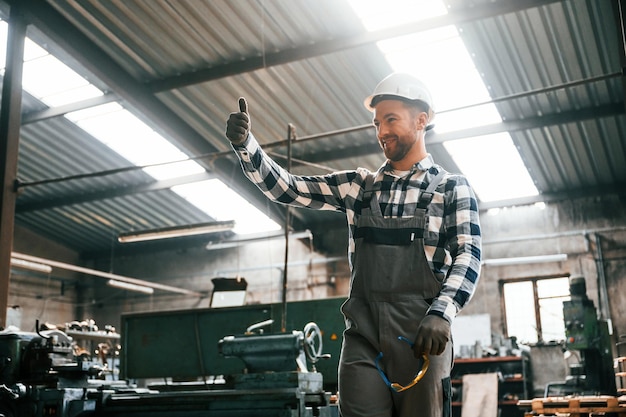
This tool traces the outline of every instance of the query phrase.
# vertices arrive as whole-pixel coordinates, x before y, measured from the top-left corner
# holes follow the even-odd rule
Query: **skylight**
[[[522,196],[537,195],[537,190],[529,175],[525,175],[520,178],[512,178],[516,175],[494,175],[494,173],[514,173],[527,171],[509,135],[505,132],[485,136],[462,139],[444,143],[446,149],[454,160],[460,166],[474,188],[476,188],[476,184],[481,184],[479,197],[484,201],[496,201],[516,198]],[[476,155],[475,148],[483,150],[486,154]],[[515,186],[511,186],[511,181],[515,181]],[[488,163],[485,162],[488,156]]]
[[[236,219],[234,232],[238,234],[249,234],[281,230],[280,226],[268,217],[252,217],[247,214],[256,209],[249,202],[239,195],[232,195],[232,191],[222,182],[216,179],[212,179],[197,183],[180,185],[172,188],[172,189],[191,203],[204,210],[217,220],[223,220]]]
[[[27,38],[24,46],[23,89],[34,95],[47,105],[53,107],[103,95],[101,91],[75,72],[70,70],[67,66],[31,40]],[[8,24],[0,20],[0,68],[5,69]],[[45,68],[45,75],[41,74]]]
[[[427,84],[434,99],[434,106],[437,113],[435,120],[435,132],[441,133],[498,123],[502,120],[494,104],[486,104],[460,109],[460,108],[490,101],[490,95],[467,50],[455,26],[448,26],[382,41],[377,44],[393,71],[411,73]],[[538,192],[509,134],[505,132],[497,135],[469,138],[444,142],[444,146],[460,169],[468,178],[480,200],[485,202],[532,196]],[[447,10],[442,1],[428,0],[386,0],[384,9],[394,11],[387,14],[381,11],[380,2],[372,0],[348,0],[355,12],[361,19],[366,29],[372,31],[396,25],[427,19],[446,14]],[[507,172],[505,185],[499,183],[497,172]],[[505,167],[500,169],[494,165]]]
[[[188,160],[185,154],[117,103],[110,103],[81,111],[70,113],[65,116],[137,166],[143,166],[164,163],[168,164],[147,167],[142,170],[156,179],[163,180],[203,172],[204,168],[194,161]],[[244,235],[281,230],[280,226],[240,196],[218,179],[207,180],[172,187],[171,190],[218,221],[235,220],[234,233]]]
[[[103,92],[91,84],[85,79],[73,71],[68,71],[68,67],[55,57],[48,54],[31,60],[25,61],[23,69],[23,88],[29,92],[36,92],[36,96],[44,103],[50,107],[59,106],[86,99],[95,97],[102,96]],[[45,67],[45,76],[42,76],[42,71]],[[49,80],[55,80],[53,83]]]
[[[132,114],[117,103],[110,103],[67,114],[66,117],[137,166],[143,166],[164,163],[169,163],[142,169],[157,180],[164,180],[181,176],[199,173],[205,171],[200,165],[193,161],[188,161],[173,163],[167,162],[184,160],[189,158],[170,142],[166,140]]]
[[[66,114],[66,118],[73,122],[129,161],[138,166],[161,164],[157,166],[143,168],[144,172],[158,180],[163,180],[203,172],[204,168],[192,160],[188,160],[188,156],[130,112],[117,103],[110,103]],[[102,91],[29,39],[25,41],[23,77],[22,83],[24,90],[50,107],[59,106],[103,95]],[[198,182],[172,188],[172,190],[216,220],[235,220],[236,227],[234,232],[240,234],[258,233],[280,230],[280,226],[256,208],[243,199],[221,181],[215,179],[207,182]],[[3,72],[6,63],[7,23],[0,20],[0,64]]]

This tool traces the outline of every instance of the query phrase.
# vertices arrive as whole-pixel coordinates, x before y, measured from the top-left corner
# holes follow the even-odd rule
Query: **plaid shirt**
[[[445,277],[442,289],[431,305],[428,313],[443,317],[450,322],[473,295],[479,278],[481,253],[481,234],[476,196],[464,176],[446,173],[436,191],[428,210],[424,235],[424,243],[426,259],[435,275]],[[354,237],[355,225],[361,210],[361,202],[366,176],[371,172],[363,168],[316,176],[302,176],[292,175],[271,159],[261,148],[251,132],[248,138],[241,146],[233,146],[240,160],[245,174],[269,199],[282,204],[313,209],[340,211],[346,213],[349,230],[349,242],[348,253],[351,266],[355,246]],[[393,174],[391,166],[386,163],[375,174],[375,184],[380,183],[380,189],[376,193],[384,217],[399,217],[412,216],[415,211],[420,191],[425,189],[430,181],[442,168],[433,162],[432,157],[428,155],[401,178]]]

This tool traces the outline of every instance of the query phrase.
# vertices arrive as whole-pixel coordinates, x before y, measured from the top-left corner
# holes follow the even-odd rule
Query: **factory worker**
[[[231,113],[227,122],[226,135],[239,158],[245,175],[269,198],[277,202],[305,208],[340,211],[346,213],[349,229],[350,295],[341,308],[346,323],[339,365],[339,406],[342,417],[439,417],[451,415],[450,372],[453,358],[450,324],[472,296],[479,278],[481,250],[481,235],[476,197],[466,178],[462,175],[449,173],[435,163],[425,147],[425,132],[432,127],[434,112],[431,95],[423,83],[408,74],[394,73],[380,82],[372,95],[365,100],[365,106],[372,114],[378,142],[387,160],[375,173],[363,168],[316,176],[297,176],[285,171],[264,152],[250,130],[251,120],[245,99],[239,99],[240,112]]]

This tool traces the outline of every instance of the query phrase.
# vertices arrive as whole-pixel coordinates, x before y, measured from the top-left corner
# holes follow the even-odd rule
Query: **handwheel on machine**
[[[309,361],[314,364],[321,358],[325,357],[327,356],[322,354],[323,347],[322,336],[321,330],[317,324],[313,322],[310,322],[304,326],[304,345],[305,353]]]

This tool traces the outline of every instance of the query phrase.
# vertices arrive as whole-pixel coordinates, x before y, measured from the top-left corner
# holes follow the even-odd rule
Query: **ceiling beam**
[[[232,63],[204,68],[181,74],[151,81],[145,85],[154,93],[175,89],[273,66],[280,65],[376,43],[383,40],[416,33],[451,25],[457,25],[547,5],[564,0],[506,0],[456,9],[449,9],[448,14],[424,20],[418,23],[414,22],[377,31],[361,33],[351,36],[322,41],[308,45],[299,45],[290,49],[255,57],[251,57]]]
[[[547,114],[540,116],[514,120],[508,120],[498,123],[450,132],[438,134],[435,132],[429,137],[427,136],[426,144],[439,143],[472,137],[481,136],[499,133],[535,129],[578,122],[588,120],[624,115],[624,104],[621,103],[596,106],[559,113]]]
[[[600,196],[604,196],[612,194],[617,195],[626,195],[626,183],[620,182],[611,185],[588,187],[577,189],[558,192],[542,193],[536,196],[532,196],[513,199],[488,202],[479,202],[479,210],[482,211],[500,208],[527,205],[539,203],[555,203],[560,201],[571,200],[579,198],[587,198]]]
[[[611,104],[534,117],[516,120],[508,120],[498,123],[443,133],[437,133],[436,128],[426,134],[426,146],[462,139],[499,133],[543,128],[596,119],[624,115],[624,103],[619,103]],[[327,163],[332,161],[369,155],[381,152],[378,142],[374,138],[373,130],[371,140],[364,135],[355,135],[354,140],[349,141],[351,145],[340,150],[333,149],[316,152],[307,151],[306,157],[298,153],[298,145],[313,140],[329,137],[329,135],[321,134],[300,137],[295,141],[293,153],[294,157],[313,163]],[[366,130],[373,129],[373,125],[368,124],[336,131],[336,135],[345,135]],[[285,146],[287,140],[282,139],[263,145],[263,149],[267,150],[272,148]]]
[[[101,96],[88,99],[66,105],[54,107],[39,111],[34,111],[22,114],[22,125],[36,122],[65,115],[65,114],[117,101],[120,99],[116,94],[108,93]]]
[[[207,180],[215,178],[215,176],[205,171],[202,173],[166,180],[157,181],[129,186],[104,189],[100,189],[89,193],[78,193],[54,198],[50,198],[40,201],[31,201],[24,203],[17,202],[16,207],[16,213],[20,214],[33,211],[44,210],[66,206],[92,202],[96,201],[154,191],[158,191],[170,188],[174,186]]]

